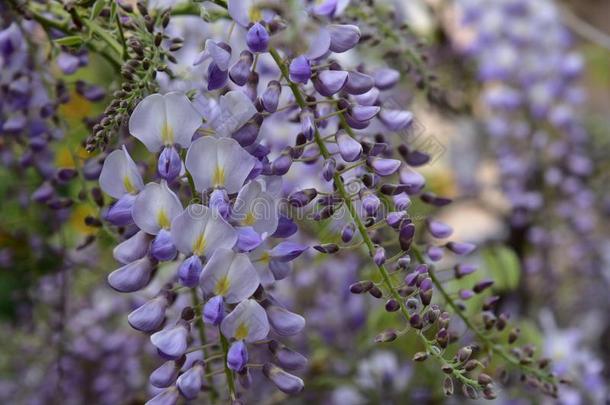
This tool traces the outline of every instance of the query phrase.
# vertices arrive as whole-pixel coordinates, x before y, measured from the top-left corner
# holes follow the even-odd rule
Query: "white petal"
[[[209,123],[215,131],[218,136],[223,137],[228,137],[248,122],[257,111],[249,97],[242,91],[237,90],[228,92],[220,97],[219,104],[220,113],[215,116]]]
[[[186,95],[176,92],[171,92],[163,96],[165,103],[167,124],[169,129],[173,132],[173,143],[177,144],[186,149],[190,146],[192,137],[196,131],[202,124],[202,118],[196,110]]]
[[[264,185],[258,181],[251,181],[240,190],[235,201],[232,213],[232,218],[244,226],[252,226],[257,233],[272,233],[277,229],[278,219],[278,213],[277,200],[271,195],[263,191]]]
[[[255,165],[256,159],[241,147],[235,140],[228,138],[217,139],[210,137],[202,137],[193,143],[189,149],[186,158],[186,167],[193,177],[197,191],[202,191],[212,187],[225,188],[229,194],[238,192],[249,174]]]
[[[193,204],[188,206],[186,210],[176,217],[172,223],[172,236],[174,243],[179,251],[186,254],[193,253],[206,256],[210,254],[219,247],[232,248],[235,244],[237,240],[237,234],[233,227],[229,224],[213,210],[199,204]]]
[[[129,132],[143,143],[150,152],[156,152],[160,150],[163,145],[161,133],[165,124],[165,103],[161,94],[153,94],[148,96],[138,103],[131,115],[129,122]]]
[[[239,302],[251,296],[256,290],[260,283],[255,269],[247,255],[241,253],[237,253],[229,249],[219,248],[214,252],[202,271],[200,282],[202,288],[207,294],[222,295],[229,304]]]
[[[143,180],[135,163],[124,146],[121,150],[115,150],[106,157],[99,179],[100,186],[104,192],[113,197],[118,199],[127,193],[135,193],[144,188]]]
[[[228,315],[224,319],[221,324],[221,331],[225,337],[233,337],[239,340],[242,339],[248,342],[255,342],[263,339],[269,334],[269,322],[265,310],[253,299],[249,299],[242,302]]]
[[[201,117],[187,97],[183,93],[171,92],[165,95],[155,94],[148,96],[137,105],[130,118],[129,125],[129,132],[144,144],[150,152],[158,152],[163,145],[169,145],[178,144],[186,148],[190,145],[192,136],[202,123]]]
[[[142,192],[140,192],[136,198],[132,212],[132,216],[137,226],[142,230],[150,234],[156,235],[161,228],[169,229],[173,219],[183,211],[182,204],[174,192],[170,190],[165,181],[160,184],[152,183],[147,184]]]

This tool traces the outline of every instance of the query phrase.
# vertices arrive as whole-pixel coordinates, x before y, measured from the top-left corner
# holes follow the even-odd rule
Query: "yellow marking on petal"
[[[249,211],[246,215],[244,221],[243,219],[243,224],[248,226],[253,225],[256,221],[256,219],[255,214]]]
[[[88,235],[97,233],[97,229],[86,225],[85,220],[86,216],[93,216],[97,215],[96,209],[92,205],[88,204],[79,204],[72,210],[72,214],[69,221],[71,227],[81,234]]]
[[[165,229],[169,229],[171,224],[169,219],[165,211],[165,209],[162,209],[158,212],[157,217],[157,221],[160,227]]]
[[[263,18],[260,8],[255,5],[253,5],[250,9],[248,14],[249,16],[250,21],[255,22],[261,21]]]
[[[213,176],[212,182],[214,186],[223,186],[225,181],[225,173],[223,168],[218,165],[217,165],[214,171]]]
[[[256,262],[260,262],[265,264],[269,264],[271,257],[269,253],[267,252],[263,252],[260,258],[256,260]]]
[[[135,187],[128,176],[124,176],[123,181],[123,185],[124,187],[127,192],[132,194],[136,192],[137,191]]]
[[[193,245],[193,253],[194,253],[200,256],[204,253],[206,245],[206,241],[205,237],[203,233],[201,233]]]
[[[161,134],[163,143],[167,145],[170,145],[174,143],[174,135],[173,130],[166,120],[163,125]]]
[[[240,323],[240,324],[237,328],[234,336],[236,340],[242,340],[246,339],[249,333],[249,331],[248,326],[244,323]]]
[[[218,280],[214,289],[214,294],[224,296],[228,291],[231,285],[228,276],[225,275]]]

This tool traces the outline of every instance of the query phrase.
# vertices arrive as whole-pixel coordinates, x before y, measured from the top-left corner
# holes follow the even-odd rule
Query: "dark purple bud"
[[[421,362],[425,361],[428,357],[428,353],[424,352],[416,352],[413,357],[413,361],[417,362]]]
[[[188,347],[189,325],[184,321],[179,321],[175,326],[166,328],[151,335],[151,342],[162,356],[169,359],[178,359],[184,355]]]
[[[135,201],[136,196],[131,194],[125,194],[110,207],[106,212],[104,216],[104,219],[114,225],[119,226],[124,226],[129,225],[133,223],[132,214],[131,214],[133,205]]]
[[[382,90],[386,90],[392,88],[400,79],[400,72],[394,69],[388,68],[380,68],[373,73],[373,77],[375,81],[375,85],[378,89]]]
[[[464,346],[458,350],[457,355],[456,353],[456,358],[459,363],[463,363],[469,360],[471,355],[472,355],[472,348],[469,346]]]
[[[288,200],[289,204],[295,207],[303,207],[310,203],[317,195],[317,190],[314,188],[310,188],[297,191],[289,195]]]
[[[265,308],[271,326],[275,332],[282,336],[292,336],[298,334],[305,326],[305,319],[301,316],[277,305],[271,305]]]
[[[202,263],[200,258],[196,255],[192,255],[183,261],[180,265],[178,269],[178,276],[181,284],[189,288],[196,287],[199,282],[199,277],[201,273],[202,269]]]
[[[379,113],[379,118],[390,130],[394,131],[398,131],[403,130],[407,128],[412,124],[413,120],[413,114],[408,111],[398,110],[382,109]]]
[[[343,228],[341,232],[341,238],[344,243],[347,243],[351,241],[354,235],[355,231],[355,225],[352,223],[347,223]]]
[[[363,280],[365,281],[359,281],[355,283],[351,284],[349,288],[351,293],[356,294],[362,294],[368,292],[374,285],[371,281],[367,280]]]
[[[57,180],[61,183],[65,183],[75,178],[78,174],[78,173],[75,169],[67,168],[62,168],[57,170],[56,176]]]
[[[253,62],[253,56],[251,52],[245,50],[241,52],[239,60],[230,68],[229,72],[229,76],[232,81],[239,86],[243,86],[247,81],[250,75],[250,69]]]
[[[376,336],[374,340],[376,343],[391,342],[395,340],[398,336],[397,332],[391,328],[380,333]]]
[[[225,86],[228,76],[228,72],[220,69],[216,64],[216,63],[211,62],[208,68],[208,85],[207,87],[208,91],[211,91],[219,89]]]
[[[292,61],[289,67],[289,72],[290,80],[294,82],[303,83],[307,83],[311,76],[311,65],[309,60],[305,56],[301,55],[294,59]]]
[[[290,370],[294,370],[304,368],[307,364],[307,358],[301,354],[291,349],[280,343],[275,340],[271,340],[268,345],[268,347],[271,352],[280,366],[286,369]]]
[[[428,219],[427,218],[426,223],[429,233],[436,238],[442,239],[448,237],[452,234],[453,230],[451,227],[442,222],[436,220]]]
[[[269,39],[269,34],[263,25],[257,22],[249,29],[246,35],[246,42],[249,48],[253,52],[266,52],[268,47]]]
[[[313,79],[314,88],[323,96],[328,97],[332,96],[342,90],[347,82],[348,77],[348,73],[344,71],[338,70],[326,70],[319,72],[317,76]]]
[[[362,73],[354,71],[348,72],[348,78],[347,82],[344,87],[344,90],[348,93],[352,95],[360,95],[365,93],[369,91],[374,85],[374,80],[372,77]]]
[[[353,162],[359,159],[361,155],[363,150],[362,146],[359,142],[344,131],[340,130],[335,136],[340,155],[344,161],[349,162]]]
[[[475,250],[476,249],[476,245],[470,243],[460,242],[448,242],[446,246],[449,250],[458,255],[465,255],[469,254]]]
[[[410,247],[414,237],[415,233],[415,225],[411,223],[403,226],[402,227],[399,232],[399,240],[400,246],[403,251],[408,251]]]
[[[174,384],[184,361],[186,357],[182,357],[182,358],[176,361],[171,360],[164,363],[159,367],[152,372],[149,378],[151,385],[158,388],[166,388]]]
[[[151,333],[160,329],[165,319],[165,312],[169,304],[167,297],[163,294],[162,294],[148,301],[128,315],[128,323],[135,329],[147,333]]]
[[[520,329],[518,328],[514,328],[509,331],[508,339],[508,343],[511,344],[513,344],[518,338],[520,334]]]
[[[422,166],[429,162],[431,157],[427,154],[423,152],[415,150],[408,153],[405,158],[406,163],[410,165],[410,166],[417,167]]]
[[[411,261],[411,260],[410,256],[406,255],[408,256],[404,256],[398,260],[398,264],[399,268],[404,269],[405,269],[410,265]]]
[[[331,157],[324,162],[323,169],[323,176],[324,180],[328,181],[332,180],[335,173],[336,167],[336,163],[335,159]]]
[[[300,115],[301,131],[305,136],[307,140],[312,140],[314,136],[316,128],[315,125],[315,117],[313,112],[309,109],[305,109],[301,111]]]
[[[399,228],[406,214],[403,210],[398,212],[389,212],[386,217],[386,221],[391,228],[397,229]]]
[[[76,82],[76,89],[77,93],[84,97],[89,101],[94,102],[100,101],[104,98],[106,94],[104,88],[100,86],[88,84],[80,80]]]
[[[219,325],[224,318],[224,300],[222,296],[218,295],[213,297],[205,303],[203,310],[203,319],[205,323],[213,325]]]
[[[419,283],[419,287],[421,291],[427,291],[431,289],[432,289],[433,284],[431,278],[427,277],[426,277]]]
[[[165,229],[161,229],[153,240],[151,244],[150,252],[153,257],[157,260],[162,261],[166,261],[173,260],[177,254],[177,250],[173,242],[173,239],[170,232]]]
[[[394,299],[391,299],[387,301],[385,307],[386,311],[391,312],[395,312],[399,310],[400,309],[400,305],[399,302]]]
[[[276,111],[278,106],[281,92],[281,85],[277,80],[273,80],[268,83],[267,87],[263,93],[261,97],[261,102],[264,109],[268,112],[272,113]]]
[[[103,166],[100,162],[100,160],[96,158],[92,158],[87,160],[83,166],[82,171],[83,175],[86,180],[98,180],[102,170]]]
[[[337,53],[342,53],[354,47],[359,42],[361,34],[359,28],[354,25],[344,25],[332,24],[327,26],[327,29],[330,35],[330,51]]]
[[[243,340],[238,340],[231,345],[227,353],[227,366],[232,370],[238,372],[242,370],[246,365],[248,361],[248,353],[246,345]]]
[[[442,248],[435,246],[429,246],[426,250],[426,254],[430,259],[431,261],[435,262],[439,261],[443,258],[444,254],[444,252]]]
[[[198,395],[201,390],[203,384],[204,370],[203,364],[200,362],[196,362],[195,364],[180,376],[177,380],[176,385],[184,397],[189,400],[194,400]]]
[[[257,122],[248,122],[241,127],[230,136],[237,141],[242,147],[246,147],[251,145],[255,142],[259,135],[260,127]]]
[[[292,164],[292,160],[291,156],[287,153],[282,153],[279,157],[274,160],[271,165],[273,175],[280,176],[284,175],[288,172]]]
[[[484,280],[479,282],[473,287],[473,291],[478,294],[482,292],[493,285],[495,281],[487,279],[489,280]]]
[[[147,286],[151,278],[153,270],[153,264],[147,256],[134,262],[128,264],[116,270],[109,274],[107,279],[110,286],[114,289],[120,292],[135,292]]]
[[[370,156],[377,156],[383,153],[387,149],[388,145],[387,143],[373,142],[364,141],[362,142],[364,153]]]
[[[327,244],[317,245],[313,246],[314,249],[322,253],[329,254],[333,254],[339,251],[339,246],[333,243],[329,243]]]
[[[372,285],[370,289],[368,291],[370,295],[378,299],[382,298],[383,294],[382,292],[377,286],[373,285]]]
[[[454,267],[454,274],[457,279],[459,279],[465,276],[475,272],[477,270],[476,266],[468,264],[459,264]]]
[[[396,172],[399,168],[402,163],[398,160],[394,159],[390,159],[375,157],[371,157],[367,160],[367,164],[375,171],[375,173],[381,176],[388,176]]]
[[[448,376],[444,378],[443,385],[443,389],[445,396],[452,396],[454,393],[454,386],[453,381],[451,377]]]
[[[440,197],[433,193],[429,192],[425,192],[420,197],[422,201],[428,204],[439,207],[445,206],[451,203],[452,201],[451,199],[444,197]]]
[[[304,386],[303,380],[298,377],[291,374],[278,367],[271,363],[266,363],[263,367],[263,374],[281,391],[287,394],[292,395],[297,394],[303,390]]]
[[[48,201],[53,197],[55,190],[49,182],[45,182],[40,186],[32,193],[31,198],[35,201],[39,203],[44,203]]]

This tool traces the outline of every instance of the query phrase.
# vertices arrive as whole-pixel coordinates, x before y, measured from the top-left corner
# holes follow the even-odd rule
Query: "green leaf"
[[[59,45],[72,47],[76,46],[80,46],[83,42],[83,39],[79,36],[65,36],[67,37],[60,38],[53,41]]]
[[[494,288],[498,290],[515,290],[518,286],[521,274],[521,268],[519,259],[517,255],[511,248],[504,246],[492,246],[482,250],[482,256],[492,279],[495,280]]]
[[[99,15],[103,9],[106,4],[106,0],[96,0],[92,8],[90,18],[88,19],[92,20],[96,19]]]

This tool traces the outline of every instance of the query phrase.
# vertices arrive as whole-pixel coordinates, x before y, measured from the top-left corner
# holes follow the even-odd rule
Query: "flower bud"
[[[166,146],[163,150],[159,156],[158,161],[157,168],[159,176],[169,182],[173,181],[180,174],[182,167],[182,162],[178,153],[174,147],[168,147]]]
[[[170,386],[145,403],[145,405],[175,405],[178,401],[179,397],[179,393],[178,389],[174,386]]]
[[[231,345],[227,353],[227,365],[230,369],[238,372],[242,370],[246,365],[248,361],[248,353],[247,348],[243,340],[238,340]]]
[[[305,326],[305,318],[286,309],[276,305],[270,305],[265,308],[268,318],[270,324],[276,333],[282,336],[290,336],[298,334]]]
[[[465,346],[460,349],[456,355],[456,358],[459,363],[463,363],[467,361],[468,361],[472,353],[472,348],[469,346]]]
[[[163,357],[170,359],[177,359],[184,355],[188,346],[187,342],[189,333],[189,328],[187,323],[183,321],[179,321],[175,326],[164,329],[151,335],[150,339],[152,343]]]
[[[263,374],[276,385],[279,390],[287,394],[293,395],[302,391],[304,387],[303,380],[270,363],[266,363],[263,367]]]
[[[442,222],[430,219],[427,219],[426,222],[427,228],[431,235],[436,238],[443,239],[448,237],[452,234],[453,230],[450,226],[447,225]]]
[[[314,87],[322,96],[328,97],[332,96],[341,90],[345,85],[347,81],[348,77],[348,73],[344,71],[338,70],[326,70],[319,72],[313,81]]]
[[[421,362],[425,361],[428,357],[428,353],[424,352],[416,352],[413,357],[413,361],[417,362]]]
[[[280,94],[281,94],[281,85],[277,80],[273,80],[268,83],[267,87],[263,93],[261,97],[261,102],[264,109],[268,112],[272,113],[276,111],[278,106]]]
[[[122,267],[112,272],[107,279],[110,286],[114,289],[120,292],[135,292],[147,286],[151,278],[153,270],[153,264],[149,258],[145,256],[141,259],[137,260]]]
[[[131,194],[125,194],[110,207],[106,212],[104,216],[105,220],[116,226],[124,226],[128,225],[133,224],[132,213],[132,208],[135,201],[136,196]]]
[[[301,133],[305,136],[307,140],[312,140],[314,136],[316,128],[315,125],[315,117],[313,112],[309,109],[303,109],[299,115],[301,126]]]
[[[342,25],[338,24],[331,24],[326,27],[330,36],[330,46],[329,48],[332,52],[339,53],[345,52],[358,44],[361,35],[360,30],[357,26],[345,24]]]
[[[173,242],[173,239],[170,232],[165,229],[161,229],[152,242],[150,250],[152,256],[157,260],[162,261],[166,261],[173,260],[177,254],[177,250]]]
[[[395,340],[398,336],[395,330],[391,329],[389,329],[382,332],[375,337],[374,341],[377,343],[387,342],[391,342]]]
[[[150,383],[155,387],[160,388],[166,388],[170,386],[175,382],[181,367],[185,360],[185,356],[175,361],[171,360],[164,363],[159,367],[152,372],[149,378]]]
[[[148,301],[128,315],[128,323],[135,329],[147,333],[151,333],[159,330],[165,320],[165,312],[169,304],[167,297],[163,294],[162,294]]]
[[[401,227],[399,234],[399,242],[401,249],[405,252],[409,250],[415,234],[415,224],[410,223]]]
[[[219,325],[224,318],[224,300],[222,296],[218,295],[213,297],[205,303],[202,316],[205,323],[213,325]]]
[[[335,136],[340,154],[343,160],[347,162],[353,162],[359,159],[361,155],[363,150],[362,146],[359,142],[344,131],[340,130]]]
[[[305,189],[291,193],[288,197],[289,204],[295,207],[303,207],[310,203],[317,195],[317,190],[314,188]]]
[[[352,95],[360,95],[368,92],[374,85],[374,80],[371,76],[355,71],[350,71],[348,74],[348,78],[344,88],[346,92]]]
[[[374,257],[373,255],[373,260],[378,267],[380,267],[384,264],[386,260],[385,249],[382,247],[378,247],[375,252]]]
[[[249,48],[253,52],[266,52],[268,47],[269,39],[269,34],[263,25],[257,22],[249,29],[246,35],[246,42]]]
[[[424,203],[438,207],[446,206],[452,202],[452,200],[448,198],[444,197],[440,197],[433,193],[429,192],[426,192],[422,194],[420,198]]]
[[[328,181],[332,180],[335,173],[336,167],[336,160],[331,157],[325,161],[323,168],[323,176],[324,180]]]
[[[301,354],[287,347],[280,343],[275,340],[271,340],[268,345],[269,349],[281,367],[282,367],[288,370],[293,370],[303,368],[307,365],[307,358]]]
[[[311,76],[311,65],[309,60],[305,56],[301,55],[291,61],[289,68],[289,72],[290,80],[294,82],[306,84]]]
[[[443,390],[445,395],[448,396],[452,396],[454,392],[454,386],[453,381],[451,377],[448,376],[444,378],[443,385]]]
[[[489,279],[478,282],[473,288],[473,291],[478,294],[482,292],[493,285],[494,281]]]
[[[318,245],[314,246],[314,249],[322,253],[329,254],[333,254],[339,251],[339,246],[333,243],[330,243],[326,244]]]
[[[375,216],[381,204],[380,199],[374,194],[366,194],[362,199],[362,205],[364,209],[367,216]]]
[[[400,160],[393,159],[389,159],[376,157],[372,157],[367,160],[367,164],[380,176],[388,176],[396,172],[399,168],[401,164]]]
[[[122,242],[113,249],[113,257],[119,262],[123,264],[127,264],[135,261],[145,256],[148,251],[150,243],[150,236],[143,231],[138,231],[134,235]]]
[[[203,364],[200,362],[196,362],[195,364],[180,376],[177,380],[176,385],[180,391],[180,392],[186,399],[191,400],[195,399],[201,390],[202,384],[203,384],[204,370]]]
[[[180,265],[178,269],[178,276],[180,281],[182,285],[192,288],[197,286],[202,269],[202,265],[201,260],[197,255],[192,255],[183,261]]]
[[[385,307],[386,311],[391,312],[395,312],[400,309],[400,304],[395,299],[391,299],[387,301]]]
[[[360,294],[368,292],[374,285],[371,281],[367,280],[363,280],[365,281],[359,281],[355,283],[351,284],[349,288],[351,293],[356,294]]]
[[[446,246],[450,250],[454,253],[458,255],[465,255],[469,254],[473,251],[475,250],[476,246],[473,244],[468,243],[452,242],[448,242]]]

